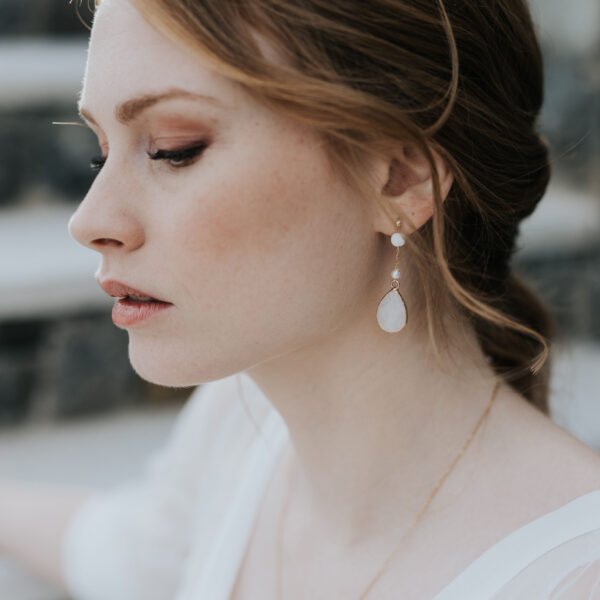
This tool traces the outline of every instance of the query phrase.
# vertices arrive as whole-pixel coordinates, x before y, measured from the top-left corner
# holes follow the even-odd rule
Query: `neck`
[[[397,334],[385,333],[367,319],[335,332],[313,345],[251,368],[247,372],[284,419],[289,430],[294,463],[298,473],[296,488],[311,515],[312,521],[332,538],[347,546],[357,545],[368,538],[377,536],[393,523],[412,520],[464,444],[488,403],[494,386],[495,376],[479,348],[472,330],[465,324],[456,325],[452,347],[441,350],[439,360],[434,357],[424,334],[407,327]]]

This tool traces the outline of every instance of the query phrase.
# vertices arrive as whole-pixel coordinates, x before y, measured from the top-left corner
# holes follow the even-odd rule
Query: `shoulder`
[[[551,553],[547,560],[564,560],[561,569],[550,569],[554,575],[566,574],[563,567],[577,568],[582,556],[589,556],[591,561],[600,557],[600,454],[562,428],[516,393],[504,387],[486,421],[449,480],[434,521],[451,539],[462,539],[460,547],[454,546],[451,562],[454,572],[462,575],[437,600],[464,597],[453,593],[464,588],[463,584],[487,581],[491,577],[497,583],[507,583],[519,571],[547,553]],[[588,535],[594,536],[589,547],[589,554],[572,544]],[[526,597],[518,594],[498,596],[504,598]]]
[[[544,414],[530,404],[518,394],[509,392],[504,403],[504,414],[500,415],[499,419],[503,425],[500,429],[504,446],[510,444],[517,467],[521,463],[524,478],[538,482],[547,498],[568,499],[600,488],[600,452],[583,442],[567,430],[555,423],[550,416]]]
[[[482,548],[541,516],[556,510],[584,495],[600,489],[600,454],[565,430],[507,386],[503,386],[489,415],[463,457],[440,492],[442,508],[448,508],[449,514],[459,514],[478,531]]]
[[[529,403],[519,394],[505,388],[498,404],[492,412],[481,445],[481,482],[477,489],[481,500],[490,507],[498,518],[495,523],[500,526],[503,519],[508,527],[515,527],[562,507],[581,496],[600,489],[600,453],[577,438]]]

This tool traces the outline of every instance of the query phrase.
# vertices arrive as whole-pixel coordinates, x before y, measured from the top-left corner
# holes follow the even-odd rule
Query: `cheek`
[[[340,324],[360,302],[360,290],[369,274],[369,256],[373,256],[372,238],[362,205],[320,164],[298,152],[286,158],[282,153],[262,154],[260,164],[231,160],[228,164],[246,164],[245,168],[226,172],[208,168],[187,184],[180,185],[155,233],[161,237],[155,248],[180,309],[170,331],[161,337],[159,353],[168,354],[177,371],[173,381],[209,378],[216,373],[223,375],[238,371],[316,339]],[[138,364],[147,358],[139,344]]]
[[[295,273],[302,273],[310,261],[315,239],[319,239],[332,227],[333,210],[326,206],[328,182],[310,166],[305,163],[305,167],[273,157],[266,157],[264,162],[215,178],[216,183],[202,187],[208,191],[200,193],[187,189],[186,211],[174,216],[174,230],[168,235],[178,241],[174,251],[185,258],[185,270],[189,281],[196,281],[201,286],[211,280],[215,285],[228,285],[232,289],[238,285],[244,285],[246,294],[252,286],[275,286],[287,283],[281,279],[293,278]],[[216,298],[219,290],[218,286],[214,291]]]
[[[226,287],[232,288],[242,285],[247,288],[252,282],[257,282],[271,270],[277,271],[276,264],[285,257],[295,227],[303,217],[284,198],[271,196],[276,190],[269,189],[246,189],[224,188],[209,198],[198,196],[192,207],[173,224],[172,239],[178,240],[172,250],[174,260],[179,260],[180,274],[188,285],[197,290],[204,290],[203,297],[207,300],[213,293],[215,301],[219,302],[219,291]],[[211,290],[206,290],[206,284],[213,286]]]
[[[217,282],[220,275],[233,286],[237,282],[249,283],[249,273],[255,283],[262,278],[287,277],[286,273],[303,268],[302,255],[308,260],[315,247],[315,239],[319,240],[334,228],[341,212],[339,184],[328,167],[321,141],[313,134],[284,120],[277,120],[268,113],[268,118],[262,117],[244,119],[248,124],[236,138],[233,134],[218,136],[212,152],[205,153],[197,170],[185,178],[186,182],[170,194],[181,200],[179,214],[175,213],[168,217],[175,230],[169,235],[177,244],[175,255],[193,257],[187,266],[190,278],[199,273]],[[294,261],[288,267],[285,260]]]

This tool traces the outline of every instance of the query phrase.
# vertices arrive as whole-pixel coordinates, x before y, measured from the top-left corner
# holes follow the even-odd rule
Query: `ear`
[[[429,163],[423,151],[413,144],[403,144],[396,153],[386,160],[380,159],[375,165],[378,184],[379,205],[375,221],[376,230],[390,236],[395,232],[395,221],[398,217],[402,220],[401,233],[408,235],[425,224],[433,214],[433,177]],[[447,197],[454,179],[446,163],[437,152],[430,148],[439,175],[442,201]],[[384,212],[381,205],[386,208]]]

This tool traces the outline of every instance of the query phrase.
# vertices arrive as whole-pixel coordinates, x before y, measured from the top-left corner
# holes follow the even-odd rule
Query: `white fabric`
[[[436,596],[434,600],[462,600],[469,598],[480,600],[592,600],[600,600],[600,489],[575,499],[556,510],[541,516],[509,534],[482,554]],[[569,587],[565,583],[572,575],[579,576],[580,567],[591,567],[587,570],[586,581],[578,583],[577,594],[573,587],[575,582],[571,581]]]
[[[290,436],[283,420],[246,374],[239,374],[199,386],[182,411],[167,445],[153,456],[139,480],[92,497],[74,516],[65,535],[62,557],[65,577],[72,597],[77,600],[229,600],[273,467]],[[488,549],[432,600],[600,600],[600,489],[582,496],[516,530]]]

